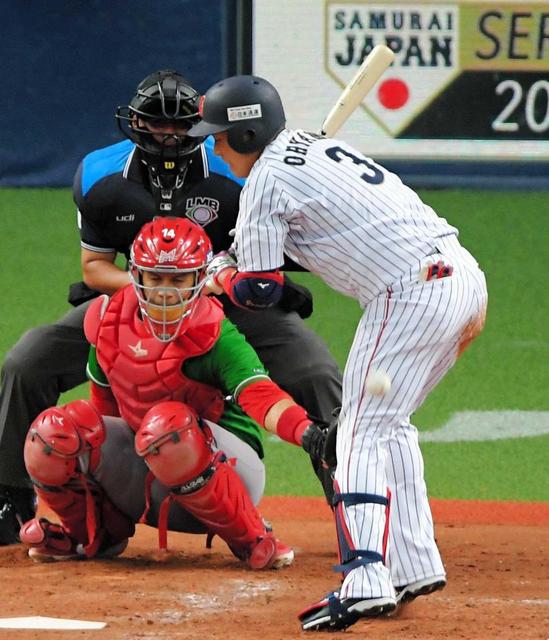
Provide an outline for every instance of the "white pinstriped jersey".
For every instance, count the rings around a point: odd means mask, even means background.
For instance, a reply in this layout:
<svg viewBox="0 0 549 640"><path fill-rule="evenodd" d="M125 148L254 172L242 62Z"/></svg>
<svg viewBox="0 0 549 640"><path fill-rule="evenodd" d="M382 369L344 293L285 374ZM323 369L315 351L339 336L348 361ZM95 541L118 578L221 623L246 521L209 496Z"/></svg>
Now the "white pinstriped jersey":
<svg viewBox="0 0 549 640"><path fill-rule="evenodd" d="M412 269L417 269L420 260L435 251L437 239L447 236L457 236L458 231L441 218L395 175L340 140L319 138L302 130L284 130L264 151L252 170L241 193L234 245L240 271L263 271L277 268L284 263L283 252L310 271L317 274L336 290L355 298L364 305Z"/></svg>
<svg viewBox="0 0 549 640"><path fill-rule="evenodd" d="M338 493L352 497L349 505L343 500L336 512L340 556L348 561L343 582L338 589L340 599L395 599L395 586L445 584L445 570L436 543L423 473L423 462L416 429L409 419L454 363L461 345L481 329L486 305L486 282L473 256L459 245L456 229L441 218L395 175L341 141L321 138L305 132L285 130L267 147L251 170L241 194L234 242L240 272L276 269L284 263L284 253L320 277L333 288L357 299L364 308L344 369L342 404L337 434L337 466L334 474ZM443 277L419 282L419 269L437 260L454 268ZM390 390L380 395L370 392L366 383L370 373L378 370L391 381ZM391 492L391 511L370 496L386 496L388 487ZM386 561L370 561L363 550L372 552ZM349 563L358 558L356 567Z"/></svg>

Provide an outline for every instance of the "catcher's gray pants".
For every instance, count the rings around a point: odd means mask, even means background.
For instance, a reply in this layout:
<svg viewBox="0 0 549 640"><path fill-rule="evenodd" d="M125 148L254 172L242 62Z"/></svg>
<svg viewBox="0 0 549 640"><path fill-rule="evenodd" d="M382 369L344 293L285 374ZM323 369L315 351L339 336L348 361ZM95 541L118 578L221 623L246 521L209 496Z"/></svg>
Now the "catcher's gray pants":
<svg viewBox="0 0 549 640"><path fill-rule="evenodd" d="M71 310L56 323L35 328L25 333L7 355L2 370L0 397L0 484L15 486L31 486L23 461L24 440L30 424L41 411L57 404L60 394L86 381L85 371L89 348L81 325L89 302ZM296 312L286 312L276 307L262 312L252 312L232 307L225 310L227 315L247 338L269 371L272 378L312 415L329 421L333 409L341 404L341 375L324 342L306 326Z"/></svg>
<svg viewBox="0 0 549 640"><path fill-rule="evenodd" d="M136 454L134 447L134 433L122 418L104 417L107 437L101 448L101 462L93 475L113 503L134 522L138 522L145 508L145 482L148 469L143 459ZM265 468L257 453L245 442L216 424L206 420L214 438L214 451L221 450L230 458L236 458L235 471L239 474L254 504L258 504L263 494L265 483ZM168 530L192 533L206 533L206 528L197 520L176 503L172 503L169 514L168 523ZM147 524L157 527L160 504L170 491L157 480L153 481L151 491L151 504L146 519Z"/></svg>

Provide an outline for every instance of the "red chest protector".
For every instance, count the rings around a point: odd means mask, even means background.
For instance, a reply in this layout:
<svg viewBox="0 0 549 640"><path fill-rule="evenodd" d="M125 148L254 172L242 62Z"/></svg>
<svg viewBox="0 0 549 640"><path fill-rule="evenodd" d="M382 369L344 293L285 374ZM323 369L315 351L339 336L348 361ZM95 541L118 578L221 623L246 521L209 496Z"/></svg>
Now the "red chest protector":
<svg viewBox="0 0 549 640"><path fill-rule="evenodd" d="M171 342L163 343L152 336L138 314L138 303L132 287L128 286L116 293L109 299L104 296L94 301L86 313L85 324L86 337L96 348L98 361L109 382L119 407L121 417L137 432L144 414L157 403L170 400L183 402L193 407L200 417L216 422L223 412L224 400L221 391L209 385L189 379L182 372L183 363L186 359L204 354L212 348L219 336L224 315L219 301L206 297L201 297L193 312L186 332Z"/></svg>

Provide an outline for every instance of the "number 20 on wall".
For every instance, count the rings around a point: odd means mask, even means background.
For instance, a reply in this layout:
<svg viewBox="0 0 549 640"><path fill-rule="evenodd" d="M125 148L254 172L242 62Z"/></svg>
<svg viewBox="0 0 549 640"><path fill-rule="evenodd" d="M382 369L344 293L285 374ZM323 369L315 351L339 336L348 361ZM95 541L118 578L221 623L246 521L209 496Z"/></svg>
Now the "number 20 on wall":
<svg viewBox="0 0 549 640"><path fill-rule="evenodd" d="M497 95L508 95L509 99L505 106L492 123L492 130L500 132L515 132L519 130L520 125L516 118L521 122L525 122L530 131L537 133L542 133L549 130L549 80L538 80L525 90L517 80L507 79L499 83L495 90ZM539 101L545 101L545 114L542 119L536 111ZM522 116L520 109L524 109L524 116Z"/></svg>

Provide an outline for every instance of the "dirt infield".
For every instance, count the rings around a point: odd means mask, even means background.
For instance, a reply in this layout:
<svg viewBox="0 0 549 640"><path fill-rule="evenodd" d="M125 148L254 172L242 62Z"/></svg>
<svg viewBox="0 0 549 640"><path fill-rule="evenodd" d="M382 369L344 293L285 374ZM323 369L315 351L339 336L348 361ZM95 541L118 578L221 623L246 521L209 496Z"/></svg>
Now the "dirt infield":
<svg viewBox="0 0 549 640"><path fill-rule="evenodd" d="M335 561L335 536L330 512L321 499L265 498L260 509L273 523L278 536L296 549L295 565L280 572L254 573L243 568L217 538L211 551L204 547L204 536L169 534L170 553L162 554L156 550L156 530L141 526L122 557L114 560L38 565L29 560L21 546L0 547L1 617L45 616L102 621L108 625L101 631L37 631L0 629L0 639L18 640L40 639L171 640L234 640L238 639L275 640L317 637L322 634L301 632L295 615L301 608L337 586L339 577L330 570ZM330 638L373 638L377 640L454 639L549 639L549 504L446 502L432 501L439 543L450 580L447 589L409 604L395 617L357 623L346 632L331 633Z"/></svg>

